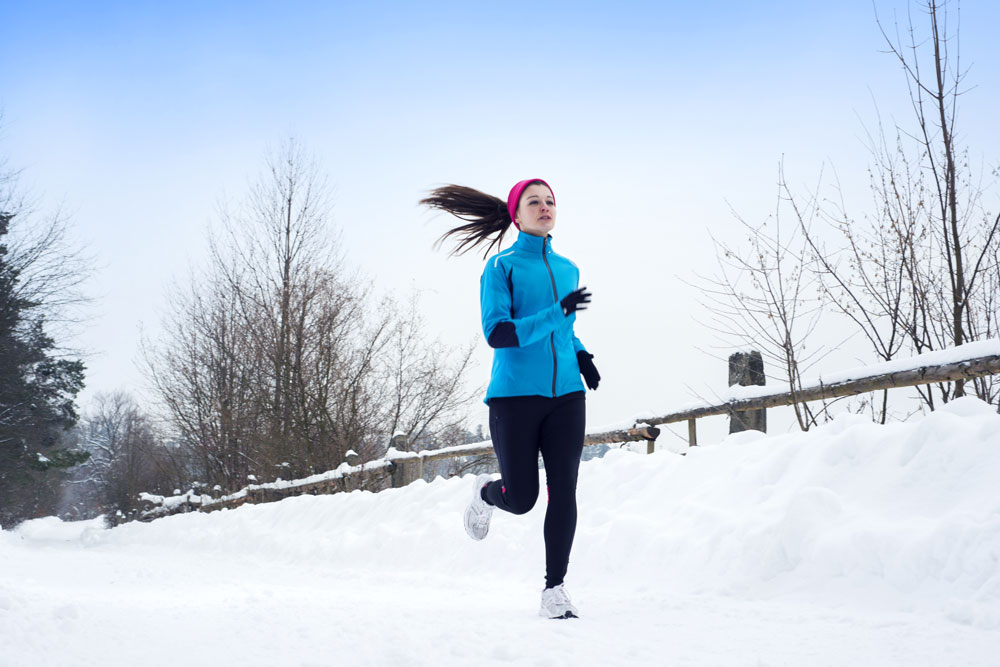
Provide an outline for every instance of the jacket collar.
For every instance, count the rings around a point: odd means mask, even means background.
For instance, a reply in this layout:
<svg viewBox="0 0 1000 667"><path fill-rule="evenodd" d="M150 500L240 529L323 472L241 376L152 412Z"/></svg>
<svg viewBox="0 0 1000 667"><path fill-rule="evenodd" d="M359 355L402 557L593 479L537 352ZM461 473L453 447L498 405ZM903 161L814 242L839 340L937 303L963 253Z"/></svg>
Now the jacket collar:
<svg viewBox="0 0 1000 667"><path fill-rule="evenodd" d="M545 250L551 251L551 234L544 237L539 237L523 232L519 232L513 247L518 250L533 253L540 254Z"/></svg>

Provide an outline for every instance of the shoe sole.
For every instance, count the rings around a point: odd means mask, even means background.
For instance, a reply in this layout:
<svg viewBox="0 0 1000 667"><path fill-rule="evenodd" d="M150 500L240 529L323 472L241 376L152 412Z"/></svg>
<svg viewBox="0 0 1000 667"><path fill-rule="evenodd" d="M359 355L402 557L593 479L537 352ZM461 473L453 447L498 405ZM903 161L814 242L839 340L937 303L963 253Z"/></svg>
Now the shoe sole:
<svg viewBox="0 0 1000 667"><path fill-rule="evenodd" d="M476 541L482 541L487 536L489 529L488 525L486 532L480 537L473 534L469 527L470 522L469 517L471 513L471 503L466 509L464 517L464 524L467 535L472 539ZM473 502L478 498L481 499L481 493L482 485L477 483L473 495ZM483 477L481 476L477 476L477 482Z"/></svg>

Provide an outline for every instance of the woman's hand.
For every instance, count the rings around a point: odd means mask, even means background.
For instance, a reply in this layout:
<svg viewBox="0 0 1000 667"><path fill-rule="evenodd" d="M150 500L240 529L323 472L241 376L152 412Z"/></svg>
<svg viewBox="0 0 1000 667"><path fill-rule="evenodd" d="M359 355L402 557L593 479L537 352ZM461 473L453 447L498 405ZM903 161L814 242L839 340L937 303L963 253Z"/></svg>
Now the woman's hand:
<svg viewBox="0 0 1000 667"><path fill-rule="evenodd" d="M591 299L591 293L586 291L586 287L581 287L563 298L560 302L565 316L567 316L579 310L585 310Z"/></svg>
<svg viewBox="0 0 1000 667"><path fill-rule="evenodd" d="M582 350L577 353L578 364L582 375L588 388L592 390L597 390L601 377L592 360L594 355Z"/></svg>

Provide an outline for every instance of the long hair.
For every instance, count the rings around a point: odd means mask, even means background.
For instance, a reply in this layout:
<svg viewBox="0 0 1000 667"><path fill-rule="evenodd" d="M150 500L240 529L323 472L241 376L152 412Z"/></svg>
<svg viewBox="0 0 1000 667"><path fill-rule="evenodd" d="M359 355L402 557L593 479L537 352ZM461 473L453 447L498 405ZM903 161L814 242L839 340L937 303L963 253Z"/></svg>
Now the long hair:
<svg viewBox="0 0 1000 667"><path fill-rule="evenodd" d="M493 249L499 247L512 222L506 201L499 198L468 187L451 184L431 190L428 196L418 202L433 209L444 211L466 222L447 231L436 242L435 247L439 247L452 236L455 241L455 246L449 254L453 256L460 255L482 244L486 244L485 259Z"/></svg>

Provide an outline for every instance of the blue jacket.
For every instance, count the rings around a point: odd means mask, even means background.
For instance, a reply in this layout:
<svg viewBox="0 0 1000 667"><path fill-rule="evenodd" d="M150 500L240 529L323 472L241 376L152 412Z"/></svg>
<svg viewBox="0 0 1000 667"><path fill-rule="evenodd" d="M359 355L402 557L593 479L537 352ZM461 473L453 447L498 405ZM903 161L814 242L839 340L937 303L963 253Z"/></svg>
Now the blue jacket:
<svg viewBox="0 0 1000 667"><path fill-rule="evenodd" d="M554 397L584 390L576 354L585 349L572 330L577 314L565 315L559 300L578 288L579 270L573 262L555 253L551 247L551 236L544 238L520 233L512 247L489 258L481 278L481 310L483 331L490 345L495 348L491 377L485 400L497 397L536 395Z"/></svg>

